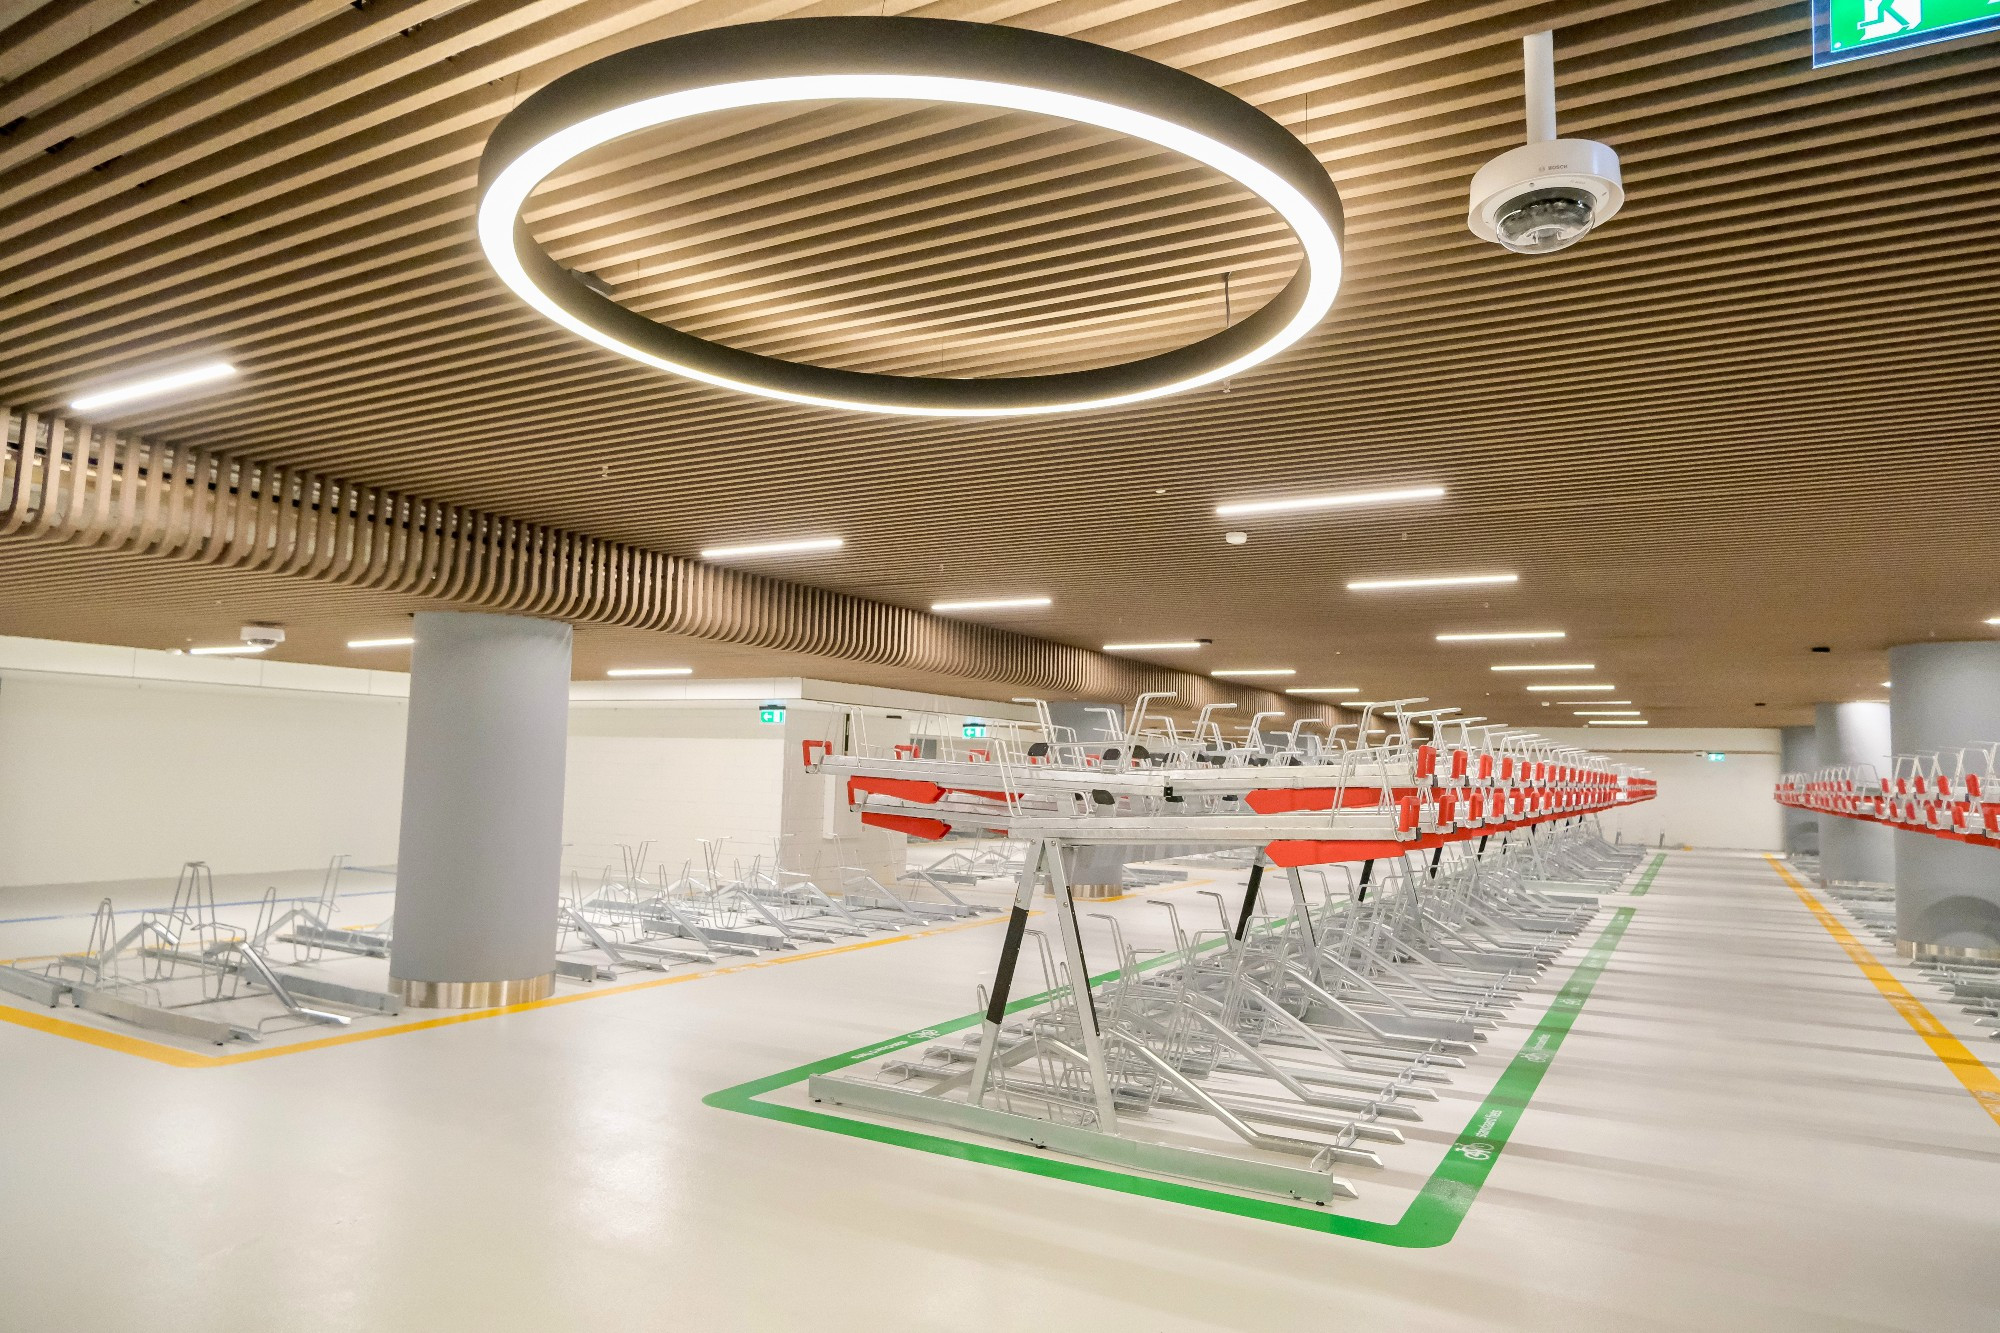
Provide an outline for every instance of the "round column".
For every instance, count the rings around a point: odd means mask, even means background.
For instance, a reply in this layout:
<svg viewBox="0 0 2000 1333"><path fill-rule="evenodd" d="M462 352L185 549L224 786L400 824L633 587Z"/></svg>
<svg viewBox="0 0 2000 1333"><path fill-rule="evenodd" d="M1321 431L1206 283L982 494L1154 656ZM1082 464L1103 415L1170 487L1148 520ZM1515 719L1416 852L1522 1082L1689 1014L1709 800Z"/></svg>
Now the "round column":
<svg viewBox="0 0 2000 1333"><path fill-rule="evenodd" d="M1898 947L1905 957L1964 957L2000 959L2000 851L1921 833L1896 831L1894 837ZM1890 650L1894 751L1907 754L1958 750L1966 746L2000 740L2000 641L1915 643Z"/></svg>
<svg viewBox="0 0 2000 1333"><path fill-rule="evenodd" d="M1816 710L1817 766L1868 764L1885 776L1891 769L1890 705L1871 701L1818 705ZM1831 816L1821 819L1821 875L1824 880L1890 884L1894 882L1895 860L1891 829L1868 821Z"/></svg>
<svg viewBox="0 0 2000 1333"><path fill-rule="evenodd" d="M1785 773L1809 772L1820 767L1816 728L1808 725L1781 728L1781 771ZM1783 848L1786 853L1818 855L1820 851L1820 819L1815 813L1787 806L1783 808Z"/></svg>
<svg viewBox="0 0 2000 1333"><path fill-rule="evenodd" d="M520 617L463 613L418 613L415 628L390 971L393 989L412 1007L475 1008L544 998L553 990L572 635L568 625Z"/></svg>
<svg viewBox="0 0 2000 1333"><path fill-rule="evenodd" d="M1133 849L1121 846L1080 845L1064 849L1064 872L1073 897L1079 899L1101 899L1118 897L1124 893L1124 870Z"/></svg>

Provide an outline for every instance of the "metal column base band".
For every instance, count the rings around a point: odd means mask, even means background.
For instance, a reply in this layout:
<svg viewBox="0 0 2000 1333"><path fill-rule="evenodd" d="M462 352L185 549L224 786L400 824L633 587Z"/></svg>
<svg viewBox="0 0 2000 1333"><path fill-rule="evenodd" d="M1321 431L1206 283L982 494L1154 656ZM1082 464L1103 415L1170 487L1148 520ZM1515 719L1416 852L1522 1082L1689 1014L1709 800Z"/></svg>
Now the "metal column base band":
<svg viewBox="0 0 2000 1333"><path fill-rule="evenodd" d="M555 976L551 973L518 980L451 982L413 980L391 977L390 989L409 1008L468 1009L502 1006L545 999L553 993Z"/></svg>
<svg viewBox="0 0 2000 1333"><path fill-rule="evenodd" d="M1899 940L1897 946L1898 953L1902 958L1947 961L2000 961L2000 947L1967 947L1947 946Z"/></svg>

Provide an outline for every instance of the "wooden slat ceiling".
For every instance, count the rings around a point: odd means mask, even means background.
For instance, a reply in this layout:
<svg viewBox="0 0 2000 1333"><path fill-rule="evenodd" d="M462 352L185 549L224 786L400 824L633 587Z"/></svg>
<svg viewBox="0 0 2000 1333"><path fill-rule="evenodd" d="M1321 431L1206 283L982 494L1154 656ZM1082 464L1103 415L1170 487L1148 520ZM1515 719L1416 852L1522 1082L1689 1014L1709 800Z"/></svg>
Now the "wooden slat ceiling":
<svg viewBox="0 0 2000 1333"><path fill-rule="evenodd" d="M887 11L1039 27L1145 55L1226 86L1295 130L1324 161L1347 203L1348 276L1333 319L1292 352L1223 388L1118 412L1028 421L921 421L795 408L677 381L596 350L527 312L490 275L471 234L477 156L495 119L546 80L614 49L723 22L877 10L878 6L558 0L51 0L14 6L0 28L0 400L42 410L147 363L222 353L245 372L229 387L117 418L148 437L227 450L685 556L716 542L839 533L841 554L760 566L780 576L917 608L941 597L1047 593L1055 608L1009 625L1085 647L1123 639L1211 637L1210 666L1296 666L1300 682L1423 695L1519 721L1556 718L1487 664L1539 654L1434 643L1435 631L1564 628L1560 659L1587 661L1661 725L1799 722L1812 701L1878 695L1889 643L1988 635L2000 470L1995 143L2000 143L2000 46L1981 38L1814 72L1807 3L942 3ZM869 103L734 114L609 146L548 184L530 204L530 224L563 262L598 273L632 306L733 344L820 363L916 374L1012 374L1119 361L1202 335L1258 302L1296 262L1284 230L1230 185L1155 151L1034 117ZM171 645L262 617L325 625L288 650L309 660L348 661L337 642L407 608L41 546L0 545L0 632ZM1563 131L1617 147L1631 199L1606 229L1553 258L1508 256L1465 232L1465 185L1478 164L1519 141L1521 34L1554 26ZM1428 507L1241 521L1250 542L1226 546L1215 502L1402 483L1442 483L1448 499ZM1516 588L1422 595L1346 593L1352 576L1517 571ZM776 672L751 650L711 646L715 669Z"/></svg>

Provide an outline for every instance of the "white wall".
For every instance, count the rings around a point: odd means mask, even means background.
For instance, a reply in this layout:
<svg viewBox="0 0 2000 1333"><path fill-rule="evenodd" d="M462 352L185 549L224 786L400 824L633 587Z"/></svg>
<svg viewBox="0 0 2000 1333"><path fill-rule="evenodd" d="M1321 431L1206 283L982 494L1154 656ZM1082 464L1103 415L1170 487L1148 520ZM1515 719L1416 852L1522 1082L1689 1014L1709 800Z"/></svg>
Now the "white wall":
<svg viewBox="0 0 2000 1333"><path fill-rule="evenodd" d="M96 677L0 671L0 886L172 877L186 860L207 860L220 873L304 869L345 851L361 866L393 862L396 851L406 707L401 698L107 676Z"/></svg>
<svg viewBox="0 0 2000 1333"><path fill-rule="evenodd" d="M784 868L812 875L823 887L841 884L843 867L860 867L889 884L903 872L908 837L862 824L859 814L848 807L844 781L832 775L808 773L804 770L802 744L808 739L829 741L837 753L862 743L878 746L906 743L910 736L908 719L885 710L864 710L860 716L862 736L856 736L847 710L805 703L788 713L784 761L783 825L788 836L784 850Z"/></svg>
<svg viewBox="0 0 2000 1333"><path fill-rule="evenodd" d="M565 799L565 866L586 872L620 861L617 844L652 841L649 865L666 865L676 877L685 861L701 861L700 838L722 838L738 844L768 846L779 834L786 727L758 723L756 708L746 704L702 706L633 703L572 705Z"/></svg>
<svg viewBox="0 0 2000 1333"><path fill-rule="evenodd" d="M205 859L220 873L265 873L316 868L339 851L365 866L396 860L408 678L406 674L0 637L0 887L172 877L186 859ZM879 745L909 738L903 708L1018 717L1026 709L792 678L742 681L580 682L573 687L565 808L566 865L591 876L622 859L617 844L652 840L652 865L700 860L699 838L726 838L728 857L768 856L782 833L786 866L822 875L854 863L888 875L901 870L903 837L859 825L831 780L803 772L799 742L809 736L840 740L848 708L862 714L866 740ZM768 698L788 704L784 725L760 724L757 705Z"/></svg>
<svg viewBox="0 0 2000 1333"><path fill-rule="evenodd" d="M194 659L138 650L0 638L0 886L172 877L182 860L205 859L223 874L312 869L339 851L363 865L393 863L398 832L406 675L237 659ZM565 819L566 864L590 874L619 859L616 843L653 840L653 864L699 860L699 838L727 838L732 858L767 852L783 834L785 865L834 879L839 865L862 864L884 873L901 866L902 837L861 827L833 781L803 772L799 742L809 737L840 740L846 708L856 710L873 745L905 739L916 708L1007 718L1025 709L797 680L677 683L580 682L573 691ZM1659 799L1605 818L1607 832L1648 843L1776 850L1781 846L1782 813L1770 796L1780 769L1780 734L1774 729L1591 728L1547 731L1546 736L1648 766L1660 781ZM757 722L757 704L767 697L789 705L782 727Z"/></svg>
<svg viewBox="0 0 2000 1333"><path fill-rule="evenodd" d="M1621 833L1624 841L1664 845L1782 851L1783 809L1772 797L1781 769L1781 736L1777 729L1649 728L1544 729L1540 734L1564 744L1582 747L1651 770L1660 790L1655 800L1602 817L1606 837ZM1705 758L1707 751L1725 754L1720 762Z"/></svg>

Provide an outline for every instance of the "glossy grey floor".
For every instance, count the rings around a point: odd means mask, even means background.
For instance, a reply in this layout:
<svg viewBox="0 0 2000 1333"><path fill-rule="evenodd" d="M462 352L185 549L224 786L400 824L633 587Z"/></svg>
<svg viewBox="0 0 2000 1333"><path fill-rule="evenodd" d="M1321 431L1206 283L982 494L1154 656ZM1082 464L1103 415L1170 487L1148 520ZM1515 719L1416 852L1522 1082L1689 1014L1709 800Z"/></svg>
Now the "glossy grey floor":
<svg viewBox="0 0 2000 1333"><path fill-rule="evenodd" d="M187 1330L912 1329L1814 1329L1988 1330L2000 1326L2000 1129L1923 1045L1760 857L1671 853L1503 1158L1452 1244L1398 1251L707 1109L703 1094L965 1012L999 933L977 928L227 1068L177 1069L12 1025L0 1025L0 1329ZM1990 1061L1997 1044L1904 973L1924 1002ZM1112 907L1135 921L1158 910L1136 899Z"/></svg>

